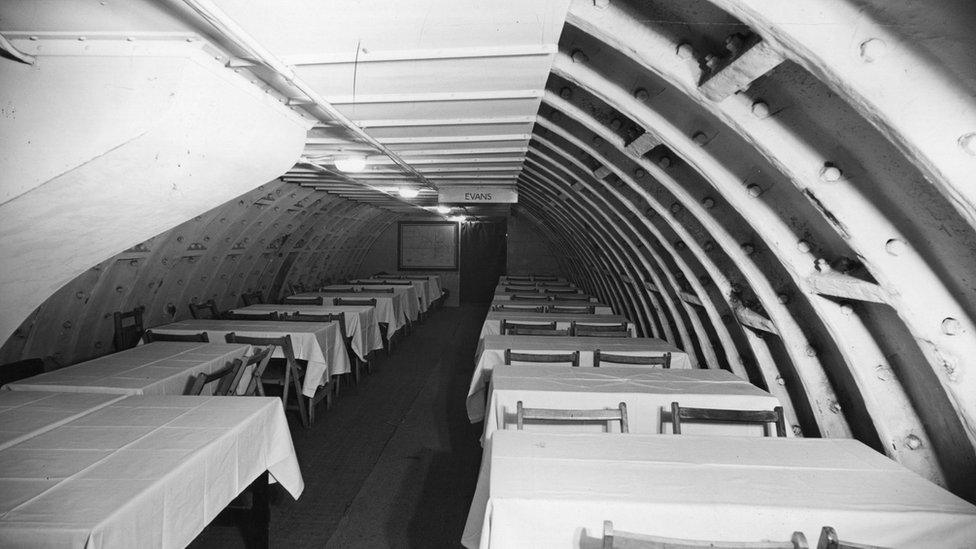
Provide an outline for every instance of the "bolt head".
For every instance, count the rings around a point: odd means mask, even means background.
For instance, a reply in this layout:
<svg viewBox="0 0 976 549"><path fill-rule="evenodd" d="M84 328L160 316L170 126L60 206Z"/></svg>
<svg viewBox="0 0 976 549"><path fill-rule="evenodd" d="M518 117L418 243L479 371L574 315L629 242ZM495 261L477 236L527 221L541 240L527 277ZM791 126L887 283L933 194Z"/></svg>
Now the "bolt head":
<svg viewBox="0 0 976 549"><path fill-rule="evenodd" d="M757 198L763 194L763 189L759 185L753 184L747 187L747 191L750 197Z"/></svg>
<svg viewBox="0 0 976 549"><path fill-rule="evenodd" d="M922 440L917 436L913 434L909 434L905 439L905 446L912 450L916 450L922 447Z"/></svg>
<svg viewBox="0 0 976 549"><path fill-rule="evenodd" d="M840 305L840 312L846 316L851 316L854 312L853 307L849 304L845 303Z"/></svg>
<svg viewBox="0 0 976 549"><path fill-rule="evenodd" d="M611 120L610 124L610 128L613 130L619 130L622 125L622 123L620 119L614 118L616 119Z"/></svg>
<svg viewBox="0 0 976 549"><path fill-rule="evenodd" d="M869 38L861 43L859 47L859 54L862 60L867 63L871 63L880 58L884 55L887 48L886 44L883 40L876 38Z"/></svg>
<svg viewBox="0 0 976 549"><path fill-rule="evenodd" d="M753 254L755 250L753 245L749 243L743 243L741 246L742 251L747 255L751 255Z"/></svg>
<svg viewBox="0 0 976 549"><path fill-rule="evenodd" d="M971 156L976 156L976 132L972 132L962 135L958 140L958 145L962 148L964 152Z"/></svg>
<svg viewBox="0 0 976 549"><path fill-rule="evenodd" d="M800 240L797 244L797 249L802 253L808 253L811 251L811 247L809 243L808 242L804 240Z"/></svg>
<svg viewBox="0 0 976 549"><path fill-rule="evenodd" d="M786 383L784 379L780 376L776 376L775 380L777 384L781 386L785 386Z"/></svg>
<svg viewBox="0 0 976 549"><path fill-rule="evenodd" d="M777 295L777 299L780 304L786 304L788 303L790 299L788 294L782 293Z"/></svg>
<svg viewBox="0 0 976 549"><path fill-rule="evenodd" d="M842 173L840 169L833 165L827 164L821 169L820 176L821 179L828 182L835 182L841 179Z"/></svg>
<svg viewBox="0 0 976 549"><path fill-rule="evenodd" d="M668 168L672 165L672 161L670 157L668 156L662 156L658 161L658 166L663 169L667 169Z"/></svg>
<svg viewBox="0 0 976 549"><path fill-rule="evenodd" d="M715 202L713 198L709 197L704 197L701 202L702 206L706 209L710 209L714 208L715 204Z"/></svg>
<svg viewBox="0 0 976 549"><path fill-rule="evenodd" d="M682 205L679 203L675 202L670 205L670 211L675 214L676 214L682 211Z"/></svg>
<svg viewBox="0 0 976 549"><path fill-rule="evenodd" d="M576 63L583 63L588 61L588 56L581 50L574 50L571 55L572 60Z"/></svg>
<svg viewBox="0 0 976 549"><path fill-rule="evenodd" d="M645 88L639 88L634 91L634 96L638 101L645 102L649 99L649 94Z"/></svg>
<svg viewBox="0 0 976 549"><path fill-rule="evenodd" d="M770 110L768 104L762 101L757 101L752 104L751 109L753 115L760 119L768 117L770 113Z"/></svg>
<svg viewBox="0 0 976 549"><path fill-rule="evenodd" d="M703 145L707 142L708 138L706 134L702 132L697 132L693 134L692 139L696 144Z"/></svg>
<svg viewBox="0 0 976 549"><path fill-rule="evenodd" d="M676 53L679 58L686 60L694 58L694 49L690 44L685 42L680 44L676 48Z"/></svg>
<svg viewBox="0 0 976 549"><path fill-rule="evenodd" d="M942 331L947 335L955 335L959 334L962 330L962 325L956 318L948 317L942 320Z"/></svg>
<svg viewBox="0 0 976 549"><path fill-rule="evenodd" d="M907 247L906 243L903 240L895 238L896 239L890 239L886 242L885 247L886 251L891 255L896 256L900 256L906 251Z"/></svg>
<svg viewBox="0 0 976 549"><path fill-rule="evenodd" d="M563 87L560 91L560 97L565 100L569 100L572 96L572 90L568 87Z"/></svg>

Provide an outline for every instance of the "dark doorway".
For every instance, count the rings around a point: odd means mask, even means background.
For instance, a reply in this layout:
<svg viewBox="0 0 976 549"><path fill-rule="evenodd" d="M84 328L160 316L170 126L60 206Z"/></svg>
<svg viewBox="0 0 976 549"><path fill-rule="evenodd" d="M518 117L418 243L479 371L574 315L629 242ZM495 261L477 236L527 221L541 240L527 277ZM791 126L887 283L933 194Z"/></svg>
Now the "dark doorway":
<svg viewBox="0 0 976 549"><path fill-rule="evenodd" d="M460 244L460 303L488 303L492 301L495 287L499 276L504 273L507 253L507 221L503 219L499 221L463 223L461 227Z"/></svg>

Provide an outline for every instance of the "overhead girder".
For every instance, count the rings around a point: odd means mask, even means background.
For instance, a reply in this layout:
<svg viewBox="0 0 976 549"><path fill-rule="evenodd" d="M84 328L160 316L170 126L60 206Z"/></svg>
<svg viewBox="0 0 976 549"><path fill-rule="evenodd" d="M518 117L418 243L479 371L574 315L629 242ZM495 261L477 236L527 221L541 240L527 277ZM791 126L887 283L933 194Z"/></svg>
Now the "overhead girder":
<svg viewBox="0 0 976 549"><path fill-rule="evenodd" d="M580 2L575 4L568 21L669 83L730 128L766 157L806 198L815 203L829 226L842 236L878 283L886 300L912 332L953 407L966 425L949 430L959 435L947 435L934 425L944 422L930 416L923 422L915 408L920 404L918 393L931 394L931 389L919 390L926 380L905 372L880 376L876 373L896 371L876 342L878 335L867 320L853 314L850 306L839 307L831 300L818 297L826 321L849 342L852 375L883 440L888 454L929 477L940 481L932 446L940 446L944 457L960 443L959 434L973 441L973 399L964 396L973 394L972 380L958 374L961 356L973 356L974 332L966 311L972 304L958 302L958 293L949 289L931 264L914 247L904 244L911 240L845 177L835 181L825 180L825 161L829 161L818 144L777 120L776 116L756 116L754 99L742 93L720 102L709 101L698 89L695 71L675 54L676 44L614 4L605 10L594 10ZM858 299L858 279L850 280L850 298ZM929 134L935 127L942 136L946 134L926 117ZM864 113L864 104L847 97L849 102ZM817 292L801 282L800 289L809 293ZM972 464L972 450L961 462ZM817 274L811 272L807 278L811 286ZM949 471L960 468L948 463L943 468ZM955 328L946 333L946 319ZM825 82L837 91L836 81ZM946 147L941 147L938 153L945 157ZM557 63L569 64L564 55ZM957 164L962 156L955 150ZM855 65L863 70L863 60ZM816 44L823 49L823 39Z"/></svg>

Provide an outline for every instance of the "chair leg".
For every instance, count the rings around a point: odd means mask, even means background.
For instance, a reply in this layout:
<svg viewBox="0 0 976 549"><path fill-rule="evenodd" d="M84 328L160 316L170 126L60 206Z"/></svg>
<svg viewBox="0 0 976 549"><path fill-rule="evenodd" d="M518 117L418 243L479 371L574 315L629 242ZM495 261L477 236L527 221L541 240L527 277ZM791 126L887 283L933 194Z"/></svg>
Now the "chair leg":
<svg viewBox="0 0 976 549"><path fill-rule="evenodd" d="M288 398L291 382L291 369L287 363L285 366L285 373L284 382L282 388L282 399L283 405L287 411L288 402Z"/></svg>
<svg viewBox="0 0 976 549"><path fill-rule="evenodd" d="M308 398L307 406L308 410L308 427L312 426L314 424L315 414L315 409L316 403L314 397L307 397L301 396L300 399ZM328 387L325 388L328 390Z"/></svg>
<svg viewBox="0 0 976 549"><path fill-rule="evenodd" d="M302 392L300 382L299 384L297 373L296 373L291 376L291 381L294 386L296 397L298 404L299 414L305 427L307 428L311 426L311 416L306 409L306 406Z"/></svg>

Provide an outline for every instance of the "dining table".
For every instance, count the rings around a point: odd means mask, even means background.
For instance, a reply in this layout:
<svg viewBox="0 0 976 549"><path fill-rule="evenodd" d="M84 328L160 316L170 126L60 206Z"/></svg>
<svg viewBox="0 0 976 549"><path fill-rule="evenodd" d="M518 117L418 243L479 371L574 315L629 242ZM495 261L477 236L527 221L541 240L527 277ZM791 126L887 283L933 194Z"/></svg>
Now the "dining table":
<svg viewBox="0 0 976 549"><path fill-rule="evenodd" d="M328 291L334 289L346 289L353 288L358 294L373 294L377 293L383 296L384 292L377 292L377 290L393 290L394 298L399 304L399 312L402 316L402 322L405 326L408 322L418 321L420 312L419 299L416 288L412 286L400 285L383 285L382 283L372 284L339 284L322 287L321 291Z"/></svg>
<svg viewBox="0 0 976 549"><path fill-rule="evenodd" d="M257 304L232 310L233 314L244 315L266 315L273 312L280 314L292 314L296 313L318 315L344 313L346 336L351 339L351 346L353 351L360 360L367 361L370 353L375 350L382 349L383 345L375 307L367 306L336 306L330 301L323 305L293 304Z"/></svg>
<svg viewBox="0 0 976 549"><path fill-rule="evenodd" d="M249 349L248 345L223 343L222 339L215 343L158 341L109 354L70 366L6 384L4 388L14 391L38 391L108 393L128 395L183 394L189 387L194 376L200 373L211 374L223 368L235 359L242 358Z"/></svg>
<svg viewBox="0 0 976 549"><path fill-rule="evenodd" d="M124 398L124 394L39 391L0 391L0 450L35 436Z"/></svg>
<svg viewBox="0 0 976 549"><path fill-rule="evenodd" d="M590 325L620 325L625 324L632 337L637 336L635 324L627 318L621 315L586 314L580 313L546 313L510 311L488 311L478 339L482 339L487 336L501 334L501 325L503 321L525 324L548 324L552 322L556 322L556 329L562 330L569 329L573 322Z"/></svg>
<svg viewBox="0 0 976 549"><path fill-rule="evenodd" d="M37 412L46 400L69 402L81 398L111 400L99 403L89 402L87 410L77 411L71 417L38 419L30 433L0 448L0 547L146 547L177 548L186 546L235 498L253 483L267 485L266 472L296 500L305 489L281 400L273 397L236 397L52 393L46 398L29 405ZM0 432L10 424L29 421L24 416L11 421L0 407ZM10 392L0 398L38 396L39 392Z"/></svg>
<svg viewBox="0 0 976 549"><path fill-rule="evenodd" d="M658 434L671 432L671 422L662 422L662 411L669 411L673 401L684 407L695 407L746 410L772 410L781 404L776 397L728 371L719 369L667 369L609 366L586 368L566 366L524 364L526 365L497 365L492 373L484 424L483 440L490 438L496 431L515 428L518 401L529 408L570 409L612 409L625 402L630 433ZM688 434L765 435L764 426L755 424L709 424L688 422L682 425L682 432ZM607 423L526 423L524 430L568 431L607 431ZM610 428L619 433L619 424L614 422Z"/></svg>
<svg viewBox="0 0 976 549"><path fill-rule="evenodd" d="M301 393L310 398L315 396L317 388L328 383L331 377L351 372L351 363L337 322L307 322L248 320L189 319L151 328L154 332L168 334L189 334L206 332L211 341L223 341L226 334L233 332L240 336L277 338L286 335L290 336L296 360L305 360L307 364ZM276 348L271 357L283 359L284 355L280 348Z"/></svg>
<svg viewBox="0 0 976 549"><path fill-rule="evenodd" d="M844 541L894 548L944 547L949 548L976 548L976 507L854 439L838 439L695 435L563 433L503 430L495 433L487 443L478 482L462 538L467 548L538 547L600 547L604 521L612 521L614 530L675 538L729 542L788 541L796 530L815 544L823 526L832 526Z"/></svg>
<svg viewBox="0 0 976 549"><path fill-rule="evenodd" d="M404 307L404 298L403 294L380 292L365 292L361 291L347 292L331 291L326 287L319 291L299 293L284 299L285 304L290 304L294 301L309 298L322 297L324 305L333 302L337 298L363 300L376 299L375 310L378 323L385 325L384 330L388 339L402 328L407 325L407 317ZM349 288L349 286L343 286L340 288Z"/></svg>
<svg viewBox="0 0 976 549"><path fill-rule="evenodd" d="M404 288L412 287L416 293L416 297L419 303L419 310L422 314L427 312L431 302L428 288L430 284L429 280L417 280L393 278L373 277L365 278L354 279L350 281L352 284L377 285L387 284ZM405 285L410 282L410 286Z"/></svg>
<svg viewBox="0 0 976 549"><path fill-rule="evenodd" d="M494 368L504 364L505 350L538 354L579 352L579 367L591 368L593 364L593 351L598 350L627 355L642 356L662 356L666 353L671 353L671 369L690 369L692 365L688 355L667 341L655 338L576 337L488 335L479 342L476 353L476 362L466 401L468 417L473 424L484 419L487 388ZM637 368L650 368L647 366L637 366Z"/></svg>

